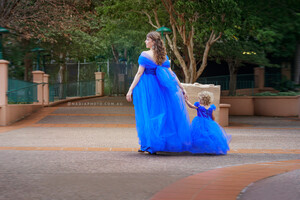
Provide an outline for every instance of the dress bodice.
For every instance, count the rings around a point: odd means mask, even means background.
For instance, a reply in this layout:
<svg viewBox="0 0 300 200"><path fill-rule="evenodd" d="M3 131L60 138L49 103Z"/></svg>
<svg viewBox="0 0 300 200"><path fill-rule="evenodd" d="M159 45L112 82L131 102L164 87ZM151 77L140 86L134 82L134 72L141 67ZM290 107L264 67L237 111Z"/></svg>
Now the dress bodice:
<svg viewBox="0 0 300 200"><path fill-rule="evenodd" d="M145 67L143 76L141 78L142 80L148 76L150 76L156 80L159 84L162 87L166 90L174 92L178 92L178 84L176 76L176 74L170 70L170 62L168 56L166 56L166 60L160 65L157 65L152 59L148 53L144 52L142 52L138 60L139 66ZM154 75L156 76L151 76Z"/></svg>
<svg viewBox="0 0 300 200"><path fill-rule="evenodd" d="M198 106L197 111L197 116L200 117L206 118L208 119L212 119L212 115L213 111L217 108L216 107L213 103L207 110L204 106L201 106L199 102L195 102L194 106L195 105L197 108Z"/></svg>
<svg viewBox="0 0 300 200"><path fill-rule="evenodd" d="M147 74L151 74L156 75L156 67L154 68L145 68L144 73Z"/></svg>

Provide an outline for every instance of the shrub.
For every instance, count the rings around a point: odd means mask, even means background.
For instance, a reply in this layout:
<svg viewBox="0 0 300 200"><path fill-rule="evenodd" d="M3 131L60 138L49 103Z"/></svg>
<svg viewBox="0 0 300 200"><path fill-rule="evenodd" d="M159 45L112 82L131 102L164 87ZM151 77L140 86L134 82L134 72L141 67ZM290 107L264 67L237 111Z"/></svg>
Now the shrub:
<svg viewBox="0 0 300 200"><path fill-rule="evenodd" d="M276 93L268 92L264 92L255 94L254 96L295 96L300 95L300 92L288 91L286 92L280 92Z"/></svg>

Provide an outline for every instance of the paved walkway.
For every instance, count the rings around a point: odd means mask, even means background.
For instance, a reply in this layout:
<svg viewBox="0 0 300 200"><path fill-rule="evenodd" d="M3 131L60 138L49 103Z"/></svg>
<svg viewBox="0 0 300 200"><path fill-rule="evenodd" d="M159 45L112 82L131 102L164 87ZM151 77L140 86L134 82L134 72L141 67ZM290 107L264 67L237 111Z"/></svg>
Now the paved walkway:
<svg viewBox="0 0 300 200"><path fill-rule="evenodd" d="M276 200L269 196L265 198L264 194L269 194L270 184L280 185L277 181L283 175L288 176L291 184L285 184L282 194L288 197L299 199L299 193L290 189L293 185L293 177L299 176L300 163L300 120L296 118L246 117L230 117L230 127L224 129L234 137L231 144L231 150L227 156L216 156L164 153L155 156L137 153L138 145L136 134L133 106L122 97L103 97L83 100L59 105L55 107L47 107L25 119L7 127L0 127L0 199L108 199L122 199L135 200L151 199L155 200L180 199L269 199ZM270 180L265 183L258 180L282 173L286 173L265 180ZM263 189L259 191L254 187L258 184Z"/></svg>

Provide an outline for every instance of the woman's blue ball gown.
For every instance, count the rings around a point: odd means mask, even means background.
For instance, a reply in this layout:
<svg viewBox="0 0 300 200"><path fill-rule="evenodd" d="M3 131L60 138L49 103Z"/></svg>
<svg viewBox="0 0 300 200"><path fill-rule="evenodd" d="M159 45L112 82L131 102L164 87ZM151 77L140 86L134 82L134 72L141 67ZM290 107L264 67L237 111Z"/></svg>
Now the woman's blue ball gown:
<svg viewBox="0 0 300 200"><path fill-rule="evenodd" d="M144 72L133 91L133 102L135 110L136 126L138 134L140 147L142 151L146 151L153 153L160 151L169 152L178 152L189 151L192 140L189 128L189 118L185 103L184 97L176 79L176 75L168 70L170 63L168 59L160 66L153 61L147 53L143 52L140 56L138 61L140 66L145 68Z"/></svg>

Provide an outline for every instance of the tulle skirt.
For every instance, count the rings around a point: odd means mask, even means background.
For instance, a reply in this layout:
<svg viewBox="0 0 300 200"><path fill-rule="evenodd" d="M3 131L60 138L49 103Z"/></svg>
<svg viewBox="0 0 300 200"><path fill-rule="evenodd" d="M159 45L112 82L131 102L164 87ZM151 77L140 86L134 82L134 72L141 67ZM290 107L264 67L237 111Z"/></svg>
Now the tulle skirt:
<svg viewBox="0 0 300 200"><path fill-rule="evenodd" d="M187 151L191 146L191 136L189 126L189 119L184 98L180 89L176 84L174 79L170 79L171 73L169 73L167 68L165 69L157 70L155 74L148 74L144 73L141 77L139 82L133 90L133 102L135 111L136 127L141 148L141 150L153 153L160 151L171 152L180 152ZM160 76L163 72L164 74Z"/></svg>
<svg viewBox="0 0 300 200"><path fill-rule="evenodd" d="M222 127L220 126L214 121L210 119L205 118L196 116L193 120L191 126L192 146L190 150L190 152L194 153L213 154L227 154L227 152L230 148L229 149L229 144L231 140L231 135L228 135Z"/></svg>

